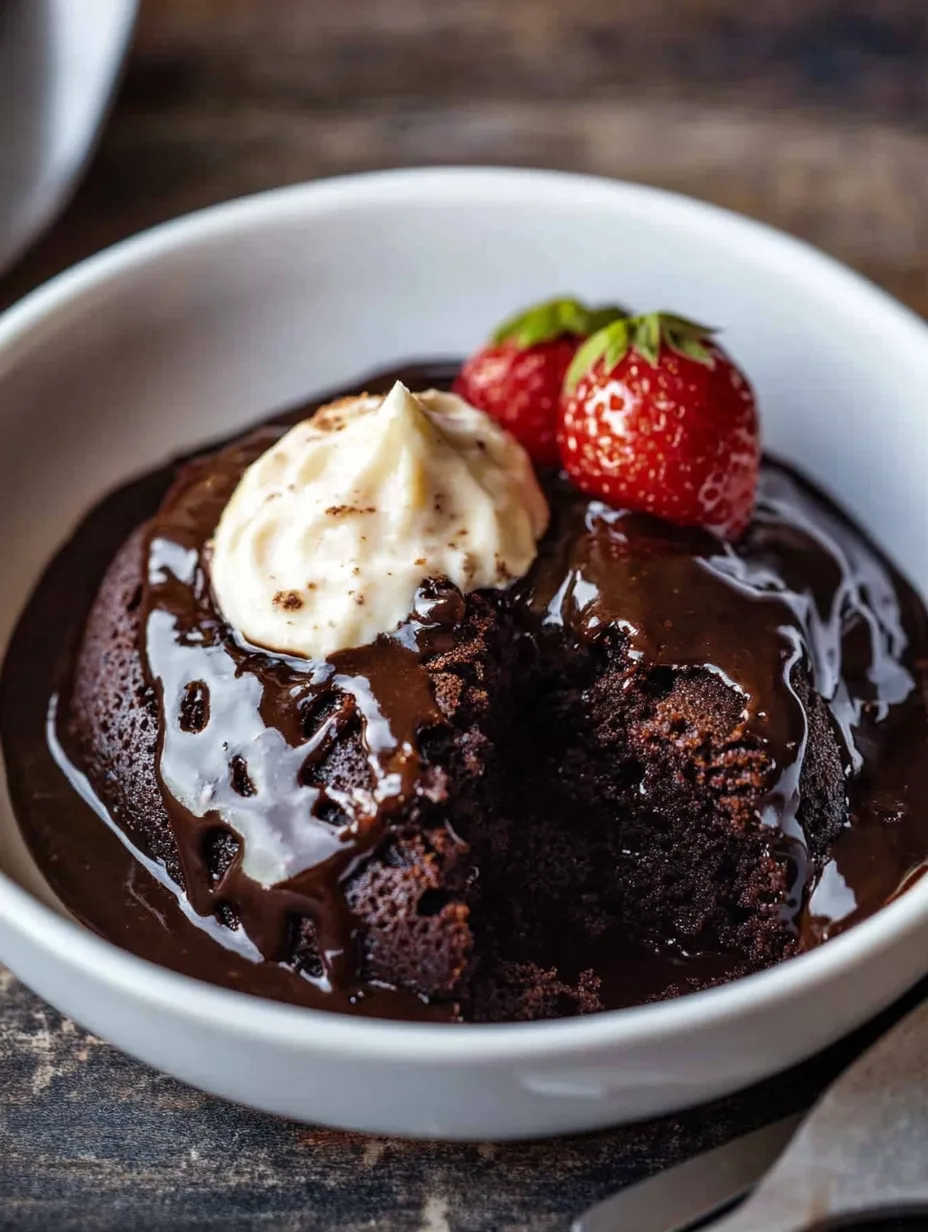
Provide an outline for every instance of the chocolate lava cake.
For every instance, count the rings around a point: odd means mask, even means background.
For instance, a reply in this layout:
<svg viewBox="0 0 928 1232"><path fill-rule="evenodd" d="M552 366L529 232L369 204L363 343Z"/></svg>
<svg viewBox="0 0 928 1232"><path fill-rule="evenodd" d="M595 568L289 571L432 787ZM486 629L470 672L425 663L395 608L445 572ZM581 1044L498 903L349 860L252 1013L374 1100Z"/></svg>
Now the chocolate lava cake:
<svg viewBox="0 0 928 1232"><path fill-rule="evenodd" d="M282 420L180 468L160 507L117 551L92 604L59 724L73 756L114 823L182 889L198 917L218 921L226 945L239 941L255 960L287 966L319 991L318 1004L351 1011L386 987L455 1021L504 1021L569 1015L675 995L771 965L815 942L813 897L838 838L869 811L864 792L891 733L916 712L924 730L923 680L916 686L908 642L925 638L924 609L902 580L842 515L785 467L764 462L754 520L736 544L586 498L554 471L541 477L553 516L530 572L509 589L463 592L438 576L423 583L411 618L395 633L312 666L244 644L225 627L209 586L209 539L245 467L285 431ZM223 819L231 809L281 810L281 826L297 825L317 857L282 883L264 886L242 870L242 838ZM205 791L212 805L197 817L179 801ZM437 383L434 369L402 374L414 389ZM275 738L255 744L255 721ZM389 389L393 373L366 388Z"/></svg>
<svg viewBox="0 0 928 1232"><path fill-rule="evenodd" d="M0 674L0 735L12 800L25 838L53 891L83 923L141 956L220 985L317 1008L384 1017L496 1022L570 1016L676 996L768 967L821 942L879 908L928 866L928 613L911 586L841 511L788 467L763 458L752 388L706 328L667 312L633 315L564 298L515 316L462 365L418 364L368 380L367 391L299 408L203 455L150 472L101 500L50 564L20 619Z"/></svg>

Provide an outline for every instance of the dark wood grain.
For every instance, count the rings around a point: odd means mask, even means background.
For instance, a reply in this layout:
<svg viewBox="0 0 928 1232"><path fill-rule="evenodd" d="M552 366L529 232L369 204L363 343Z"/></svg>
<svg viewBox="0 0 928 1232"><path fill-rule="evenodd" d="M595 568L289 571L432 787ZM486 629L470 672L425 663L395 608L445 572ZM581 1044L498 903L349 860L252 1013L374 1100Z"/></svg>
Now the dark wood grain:
<svg viewBox="0 0 928 1232"><path fill-rule="evenodd" d="M148 0L121 94L98 156L74 203L48 237L0 285L2 304L75 260L145 226L224 198L317 176L386 166L445 163L512 163L577 169L660 184L731 206L810 239L876 278L921 309L928 309L928 8L918 0L881 0L879 6L846 0L622 0L514 0L452 4L424 0Z"/></svg>
<svg viewBox="0 0 928 1232"><path fill-rule="evenodd" d="M928 8L918 0L860 4L844 0L623 0L515 0L451 4L428 0L150 0L144 8L124 84L95 161L71 205L51 231L0 284L0 304L8 303L62 267L140 228L233 195L322 175L383 166L453 162L555 166L644 180L731 206L808 238L867 273L918 309L928 312ZM711 1108L629 1129L550 1143L491 1146L418 1145L309 1129L213 1100L125 1058L54 1012L7 975L0 982L0 1229L421 1229L425 1232L566 1228L572 1215L620 1185L810 1100L880 1025L780 1079Z"/></svg>

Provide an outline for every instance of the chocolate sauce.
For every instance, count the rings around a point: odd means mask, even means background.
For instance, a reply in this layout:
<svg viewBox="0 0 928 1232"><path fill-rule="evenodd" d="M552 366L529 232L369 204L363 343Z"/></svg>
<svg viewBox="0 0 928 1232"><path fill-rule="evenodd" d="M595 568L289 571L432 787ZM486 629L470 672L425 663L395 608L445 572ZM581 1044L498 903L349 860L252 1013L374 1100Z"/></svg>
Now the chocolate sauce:
<svg viewBox="0 0 928 1232"><path fill-rule="evenodd" d="M746 535L734 546L700 530L676 527L647 515L614 510L558 480L552 503L557 517L531 573L520 586L542 625L568 629L588 642L613 625L627 634L632 655L658 667L709 669L743 697L744 733L764 750L770 765L767 795L761 804L761 821L780 832L796 871L795 892L782 913L807 937L830 935L844 918L839 904L826 902L837 875L834 860L819 880L824 887L810 886L806 839L799 821L800 781L808 734L806 712L794 686L794 669L802 665L831 710L849 786L851 828L857 828L872 807L874 781L886 782L885 738L890 729L911 723L904 754L927 788L928 775L917 768L928 748L925 712L925 665L916 663L928 643L925 607L900 576L835 506L790 470L767 459L762 470L754 519ZM914 833L905 849L916 866L928 855L928 805L918 803L919 793L897 781L883 801L898 820L909 818ZM883 870L879 902L871 884L843 897L857 919L860 899L872 910L892 892L890 880L908 875L901 867ZM835 860L858 848L848 835L837 845Z"/></svg>
<svg viewBox="0 0 928 1232"><path fill-rule="evenodd" d="M229 914L267 962L288 959L294 920L311 921L322 988L350 989L360 960L353 941L356 925L340 887L382 840L390 822L419 792L428 791L428 773L417 754L417 734L440 719L421 659L455 609L421 596L412 618L394 635L314 664L275 656L231 638L214 604L208 580L208 543L221 513L246 467L282 435L280 427L261 429L206 460L186 468L166 496L147 533L144 554L149 570L141 601L142 654L148 678L158 697L160 740L156 763L161 792L178 848L188 898L199 917ZM359 730L368 766L369 779L346 788L317 782L315 771L333 744L353 725ZM207 866L208 836L226 830L241 838L236 855L217 878Z"/></svg>
<svg viewBox="0 0 928 1232"><path fill-rule="evenodd" d="M92 512L50 567L19 622L0 679L0 728L16 814L37 861L61 900L90 927L139 954L204 979L283 1000L383 1016L447 1018L452 1007L426 1005L412 995L357 980L356 924L344 898L345 881L379 845L390 821L417 795L441 795L419 753L419 735L440 720L422 658L443 643L460 614L452 598L424 594L407 624L374 644L313 665L268 654L231 637L214 607L208 580L208 539L244 468L309 409L302 406L180 472L173 465L119 489ZM785 835L797 867L796 899L788 910L808 947L872 912L920 873L928 856L928 726L924 705L928 620L921 601L887 561L838 510L786 468L767 463L753 526L737 547L590 501L554 477L548 482L554 520L534 567L515 592L531 622L590 642L616 622L628 636L631 652L659 666L709 668L743 696L744 726L766 751L771 769L761 820ZM141 603L144 663L159 706L158 776L188 894L110 822L81 774L53 705L66 686L78 638L103 572L125 536L147 519L147 577ZM850 821L822 872L808 877L799 814L799 776L806 743L806 717L791 680L800 659L830 707L846 764ZM645 999L686 978L717 978L720 956L697 956L690 962L629 946L614 954L604 982L608 1005ZM360 735L367 772L349 786L319 781L315 768L349 727ZM311 923L319 968L294 972L284 965L294 917ZM413 388L448 384L453 366L419 365L363 383L372 393L388 388L397 375ZM247 842L256 814L279 841L262 853L272 868L288 860L286 880L262 885L260 844ZM219 830L232 836L234 853L218 875L205 865L206 838Z"/></svg>

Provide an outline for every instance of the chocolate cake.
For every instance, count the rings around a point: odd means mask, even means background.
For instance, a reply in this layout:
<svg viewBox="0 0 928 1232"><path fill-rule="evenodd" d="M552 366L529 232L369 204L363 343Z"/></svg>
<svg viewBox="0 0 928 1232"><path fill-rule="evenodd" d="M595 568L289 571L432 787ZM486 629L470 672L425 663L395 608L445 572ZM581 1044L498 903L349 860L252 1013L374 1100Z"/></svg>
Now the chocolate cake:
<svg viewBox="0 0 928 1232"><path fill-rule="evenodd" d="M300 410L114 499L86 523L111 538L132 528L113 556L97 550L85 589L94 595L73 663L60 655L48 668L48 692L62 690L52 715L54 756L147 866L185 906L187 924L168 921L178 937L208 926L216 973L187 940L160 960L218 981L344 1011L496 1022L577 1014L680 994L780 962L878 906L918 870L928 851L919 782L900 761L925 748L925 610L913 591L842 513L786 467L765 460L754 520L736 544L586 498L554 471L541 477L553 516L530 571L508 589L463 591L439 576L421 585L411 618L394 633L312 664L247 645L225 626L209 583L209 542L221 512L247 465L308 411ZM34 614L49 598L39 590L14 642L0 695L0 720L23 828L42 862L60 841L17 759L10 701L23 694L15 663L42 653ZM300 870L268 886L244 871L241 832L227 820L257 809L303 849ZM454 369L423 368L402 373L413 388L448 383ZM72 542L52 568L47 588L81 566ZM112 934L85 899L78 912L95 927ZM833 912L836 875L852 902ZM863 834L880 860L854 858ZM198 816L181 802L199 794L210 803ZM373 392L390 388L392 373L365 384ZM127 925L121 943L148 952ZM274 972L261 987L250 971Z"/></svg>

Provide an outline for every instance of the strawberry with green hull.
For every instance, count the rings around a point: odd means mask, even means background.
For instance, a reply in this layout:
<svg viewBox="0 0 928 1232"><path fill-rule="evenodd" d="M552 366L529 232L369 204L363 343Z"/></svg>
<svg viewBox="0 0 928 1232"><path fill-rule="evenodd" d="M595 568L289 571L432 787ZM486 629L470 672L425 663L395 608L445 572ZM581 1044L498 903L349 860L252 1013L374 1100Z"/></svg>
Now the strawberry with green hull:
<svg viewBox="0 0 928 1232"><path fill-rule="evenodd" d="M611 306L592 310L576 299L553 299L533 307L504 322L494 333L490 342L465 362L453 386L454 392L499 421L519 440L537 466L560 466L560 459L555 437L560 399L565 377L581 343L604 326L626 314L622 308Z"/></svg>
<svg viewBox="0 0 928 1232"><path fill-rule="evenodd" d="M761 452L755 397L747 379L713 339L714 331L666 312L615 319L579 347L566 375L556 438L564 467L578 488L613 505L645 512L682 526L700 526L733 540L747 528L754 507Z"/></svg>

